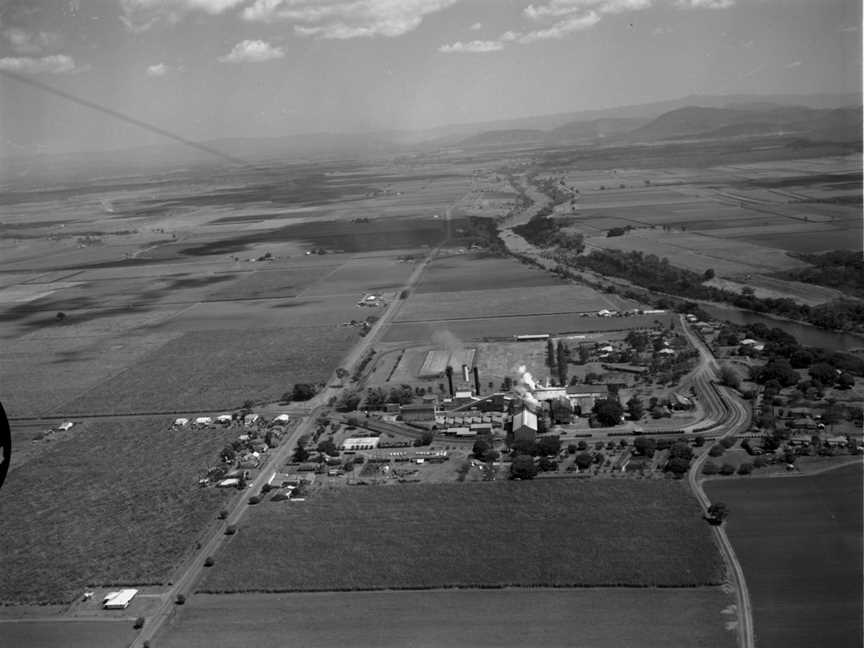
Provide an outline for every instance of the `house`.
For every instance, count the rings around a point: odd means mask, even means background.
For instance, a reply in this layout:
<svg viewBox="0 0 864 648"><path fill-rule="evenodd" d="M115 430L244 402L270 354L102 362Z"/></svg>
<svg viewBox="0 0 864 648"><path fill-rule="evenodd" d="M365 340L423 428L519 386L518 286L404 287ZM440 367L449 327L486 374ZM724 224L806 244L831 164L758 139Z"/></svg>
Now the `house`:
<svg viewBox="0 0 864 648"><path fill-rule="evenodd" d="M517 441L524 440L534 441L537 435L538 425L537 417L535 413L527 409L524 409L514 415L512 423L513 438Z"/></svg>
<svg viewBox="0 0 864 648"><path fill-rule="evenodd" d="M103 609L126 609L131 601L138 592L138 589L121 589L123 590L109 592L103 600Z"/></svg>
<svg viewBox="0 0 864 648"><path fill-rule="evenodd" d="M688 410L693 408L694 404L692 400L688 397L684 395L677 392L673 392L671 400L672 400L672 409L677 410Z"/></svg>
<svg viewBox="0 0 864 648"><path fill-rule="evenodd" d="M176 418L173 424L176 427L184 427L189 424L189 419L187 418Z"/></svg>
<svg viewBox="0 0 864 648"><path fill-rule="evenodd" d="M224 425L230 425L232 421L232 416L229 414L222 414L216 417L217 423Z"/></svg>
<svg viewBox="0 0 864 648"><path fill-rule="evenodd" d="M275 424L283 424L289 422L290 418L291 417L287 414L281 414L274 418L272 422Z"/></svg>
<svg viewBox="0 0 864 648"><path fill-rule="evenodd" d="M245 415L243 421L244 421L244 425L248 426L252 426L258 424L262 417L258 414L253 413Z"/></svg>
<svg viewBox="0 0 864 648"><path fill-rule="evenodd" d="M197 426L207 426L211 425L213 421L211 417L197 417L193 423Z"/></svg>
<svg viewBox="0 0 864 648"><path fill-rule="evenodd" d="M57 426L57 431L64 432L69 430L74 426L74 422L66 421Z"/></svg>
<svg viewBox="0 0 864 648"><path fill-rule="evenodd" d="M841 436L836 436L827 437L824 441L825 445L829 447L846 447L848 444L848 440L845 436Z"/></svg>

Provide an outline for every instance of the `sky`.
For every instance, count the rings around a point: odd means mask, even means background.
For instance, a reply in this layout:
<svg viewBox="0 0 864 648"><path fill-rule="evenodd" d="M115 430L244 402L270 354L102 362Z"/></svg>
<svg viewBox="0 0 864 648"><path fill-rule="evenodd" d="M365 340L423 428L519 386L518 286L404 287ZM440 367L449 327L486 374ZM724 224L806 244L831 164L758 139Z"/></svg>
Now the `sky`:
<svg viewBox="0 0 864 648"><path fill-rule="evenodd" d="M160 142L157 136L23 82L11 75L41 83L193 140L277 136L301 133L408 129L636 104L697 94L794 94L862 92L861 1L849 0L0 0L0 154L105 150Z"/></svg>

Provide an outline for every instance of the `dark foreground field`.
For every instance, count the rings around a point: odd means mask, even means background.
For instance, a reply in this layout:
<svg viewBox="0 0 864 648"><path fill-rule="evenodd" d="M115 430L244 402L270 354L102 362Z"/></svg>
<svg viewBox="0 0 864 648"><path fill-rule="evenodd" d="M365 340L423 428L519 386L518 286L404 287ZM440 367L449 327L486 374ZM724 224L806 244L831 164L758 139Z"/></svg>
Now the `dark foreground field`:
<svg viewBox="0 0 864 648"><path fill-rule="evenodd" d="M171 432L162 424L144 421L123 423L104 421L89 424L70 438L53 442L53 447L9 474L0 501L0 603L67 603L91 584L140 584L164 582L182 555L190 549L227 497L226 492L199 488L196 482L203 466L212 465L221 447L237 433L216 430Z"/></svg>
<svg viewBox="0 0 864 648"><path fill-rule="evenodd" d="M128 646L134 639L138 632L134 630L132 621L128 620L111 621L103 620L65 620L49 621L31 620L0 623L0 646L6 647L73 648L117 648Z"/></svg>
<svg viewBox="0 0 864 648"><path fill-rule="evenodd" d="M327 648L339 646L387 648L460 647L589 646L593 648L732 648L736 643L734 630L726 630L726 623L735 617L729 614L730 597L718 587L677 589L621 588L600 589L462 590L410 592L371 592L280 594L198 595L190 600L158 642L162 648L233 648L237 646Z"/></svg>
<svg viewBox="0 0 864 648"><path fill-rule="evenodd" d="M840 468L809 477L770 478L709 482L706 489L710 499L727 503L731 510L727 530L743 569L751 593L757 642L760 648L801 648L813 646L861 647L862 640L862 466Z"/></svg>
<svg viewBox="0 0 864 648"><path fill-rule="evenodd" d="M563 479L538 482L511 482L355 487L322 492L303 502L263 502L254 509L218 557L199 589L210 592L332 590L496 586L696 586L716 584L722 581L721 560L695 501L680 482L586 482Z"/></svg>

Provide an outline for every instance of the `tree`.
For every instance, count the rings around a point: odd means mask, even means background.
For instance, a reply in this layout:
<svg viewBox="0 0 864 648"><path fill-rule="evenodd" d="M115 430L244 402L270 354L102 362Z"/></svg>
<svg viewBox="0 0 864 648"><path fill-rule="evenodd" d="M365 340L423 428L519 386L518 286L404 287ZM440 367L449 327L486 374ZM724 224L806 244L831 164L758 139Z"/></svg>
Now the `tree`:
<svg viewBox="0 0 864 648"><path fill-rule="evenodd" d="M630 331L624 341L632 348L639 353L642 353L648 346L650 339L647 333L640 331Z"/></svg>
<svg viewBox="0 0 864 648"><path fill-rule="evenodd" d="M555 363L556 359L554 345L552 339L547 339L546 362L547 366L551 369L555 369Z"/></svg>
<svg viewBox="0 0 864 648"><path fill-rule="evenodd" d="M698 435L693 438L693 440L695 447L700 448L704 446L705 442L705 438L700 435Z"/></svg>
<svg viewBox="0 0 864 648"><path fill-rule="evenodd" d="M644 404L639 398L634 395L632 398L627 401L627 408L630 419L634 421L640 420L644 414Z"/></svg>
<svg viewBox="0 0 864 648"><path fill-rule="evenodd" d="M577 455L574 459L574 464L581 470L585 470L591 466L593 462L593 458L591 454L585 452Z"/></svg>
<svg viewBox="0 0 864 648"><path fill-rule="evenodd" d="M853 388L855 384L855 380L853 376L848 373L842 373L837 379L837 387L844 390Z"/></svg>
<svg viewBox="0 0 864 648"><path fill-rule="evenodd" d="M728 463L724 463L720 469L720 474L728 476L735 473L735 468L732 464Z"/></svg>
<svg viewBox="0 0 864 648"><path fill-rule="evenodd" d="M472 452L475 458L482 461L490 449L490 445L486 440L482 439L478 439L474 444Z"/></svg>
<svg viewBox="0 0 864 648"><path fill-rule="evenodd" d="M638 454L650 458L654 455L656 448L656 440L652 438L639 436L634 441L634 448Z"/></svg>
<svg viewBox="0 0 864 648"><path fill-rule="evenodd" d="M398 403L402 405L411 403L414 397L414 392L410 385L403 384L398 387L392 387L389 393L388 401Z"/></svg>
<svg viewBox="0 0 864 648"><path fill-rule="evenodd" d="M365 407L368 409L381 409L385 404L387 400L387 395L381 387L374 388L367 388L365 399Z"/></svg>
<svg viewBox="0 0 864 648"><path fill-rule="evenodd" d="M67 315L63 312L58 312L56 315L56 319L59 323L60 322L64 321L67 317Z"/></svg>
<svg viewBox="0 0 864 648"><path fill-rule="evenodd" d="M748 462L744 462L739 465L737 473L740 475L748 475L752 473L753 469L753 464Z"/></svg>
<svg viewBox="0 0 864 648"><path fill-rule="evenodd" d="M336 375L339 380L344 380L349 374L349 373L346 369L342 368L337 368L336 371Z"/></svg>
<svg viewBox="0 0 864 648"><path fill-rule="evenodd" d="M712 462L707 462L703 465L702 472L705 475L716 475L719 470L718 466Z"/></svg>
<svg viewBox="0 0 864 648"><path fill-rule="evenodd" d="M703 278L705 281L709 281L715 277L715 272L713 268L710 268L705 270L703 274Z"/></svg>
<svg viewBox="0 0 864 648"><path fill-rule="evenodd" d="M729 365L723 364L720 369L720 376L722 384L723 384L734 389L738 389L741 383L741 379L735 369Z"/></svg>
<svg viewBox="0 0 864 648"><path fill-rule="evenodd" d="M820 381L824 385L830 385L834 383L837 376L836 371L833 366L824 362L820 362L810 366L808 372L812 379Z"/></svg>
<svg viewBox="0 0 864 648"><path fill-rule="evenodd" d="M568 374L569 352L567 348L562 341L559 340L557 344L556 357L556 365L559 384L563 386L567 384Z"/></svg>
<svg viewBox="0 0 864 648"><path fill-rule="evenodd" d="M515 457L511 463L510 476L511 479L533 479L536 475L538 471L533 459L530 455L520 454Z"/></svg>
<svg viewBox="0 0 864 648"><path fill-rule="evenodd" d="M719 457L723 455L725 451L725 449L722 445L716 444L709 449L709 456L714 457Z"/></svg>
<svg viewBox="0 0 864 648"><path fill-rule="evenodd" d="M669 452L670 458L680 458L685 460L688 462L693 458L693 450L687 443L679 442L672 445Z"/></svg>
<svg viewBox="0 0 864 648"><path fill-rule="evenodd" d="M306 461L309 457L309 453L306 449L304 445L298 441L298 443L294 450L293 455L293 459L295 462L302 463Z"/></svg>
<svg viewBox="0 0 864 648"><path fill-rule="evenodd" d="M307 401L314 397L317 391L315 385L304 383L298 383L293 386L291 396L291 400L296 401Z"/></svg>
<svg viewBox="0 0 864 648"><path fill-rule="evenodd" d="M519 455L526 455L533 456L537 454L537 449L536 444L534 441L526 439L520 439L513 442L511 446L514 456Z"/></svg>
<svg viewBox="0 0 864 648"><path fill-rule="evenodd" d="M763 384L770 380L775 379L784 387L789 387L797 384L799 380L799 375L791 366L785 358L774 358L759 370L755 372L754 378L758 382Z"/></svg>
<svg viewBox="0 0 864 648"><path fill-rule="evenodd" d="M707 511L709 520L714 524L720 524L729 516L729 509L723 502L718 502L709 506L708 511Z"/></svg>
<svg viewBox="0 0 864 648"><path fill-rule="evenodd" d="M360 396L356 390L347 390L342 393L335 404L336 409L341 412L348 412L356 410L360 402Z"/></svg>
<svg viewBox="0 0 864 648"><path fill-rule="evenodd" d="M339 456L339 451L332 439L328 438L319 442L316 448L318 452L329 455L334 457Z"/></svg>
<svg viewBox="0 0 864 648"><path fill-rule="evenodd" d="M538 438L536 443L537 449L537 453L542 456L555 455L560 451L561 445L560 437L556 435L546 435Z"/></svg>
<svg viewBox="0 0 864 648"><path fill-rule="evenodd" d="M602 426L607 427L615 426L619 424L624 410L621 404L617 400L607 399L601 399L595 402L592 412Z"/></svg>
<svg viewBox="0 0 864 648"><path fill-rule="evenodd" d="M671 472L679 478L685 474L690 469L690 461L681 457L673 457L667 462L666 469L667 471Z"/></svg>
<svg viewBox="0 0 864 648"><path fill-rule="evenodd" d="M539 470L545 472L549 472L557 470L558 465L556 461L550 457L544 456L540 458L538 464Z"/></svg>

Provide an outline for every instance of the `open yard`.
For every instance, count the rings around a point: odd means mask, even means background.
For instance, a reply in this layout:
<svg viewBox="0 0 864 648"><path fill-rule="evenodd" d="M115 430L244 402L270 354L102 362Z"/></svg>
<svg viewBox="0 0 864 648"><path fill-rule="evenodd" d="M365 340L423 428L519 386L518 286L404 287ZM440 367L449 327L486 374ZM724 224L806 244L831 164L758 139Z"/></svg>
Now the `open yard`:
<svg viewBox="0 0 864 648"><path fill-rule="evenodd" d="M727 531L743 568L752 599L756 637L759 648L801 648L813 646L858 647L862 645L862 468L860 464L809 476L752 478L707 482L705 488L711 500L725 502L730 508Z"/></svg>
<svg viewBox="0 0 864 648"><path fill-rule="evenodd" d="M0 499L0 601L5 603L42 602L68 602L90 584L140 584L165 582L183 554L191 548L227 497L226 492L200 488L197 483L203 469L214 464L220 449L237 433L219 430L170 432L165 421L141 421L131 422L102 421L89 423L10 474Z"/></svg>
<svg viewBox="0 0 864 648"><path fill-rule="evenodd" d="M404 588L538 586L698 586L718 584L723 580L722 562L696 502L680 482L619 482L589 483L568 479L537 482L495 482L475 484L409 485L340 489L317 493L303 502L264 502L251 511L238 532L224 548L198 589L208 592L336 590Z"/></svg>
<svg viewBox="0 0 864 648"><path fill-rule="evenodd" d="M238 645L278 648L287 645L321 648L344 645L360 648L504 647L543 646L551 648L579 645L603 648L634 646L641 648L733 648L736 644L736 633L725 626L733 618L728 607L733 599L718 587L677 589L629 588L478 590L272 594L196 595L182 608L171 627L160 638L159 645L168 648L232 648Z"/></svg>

